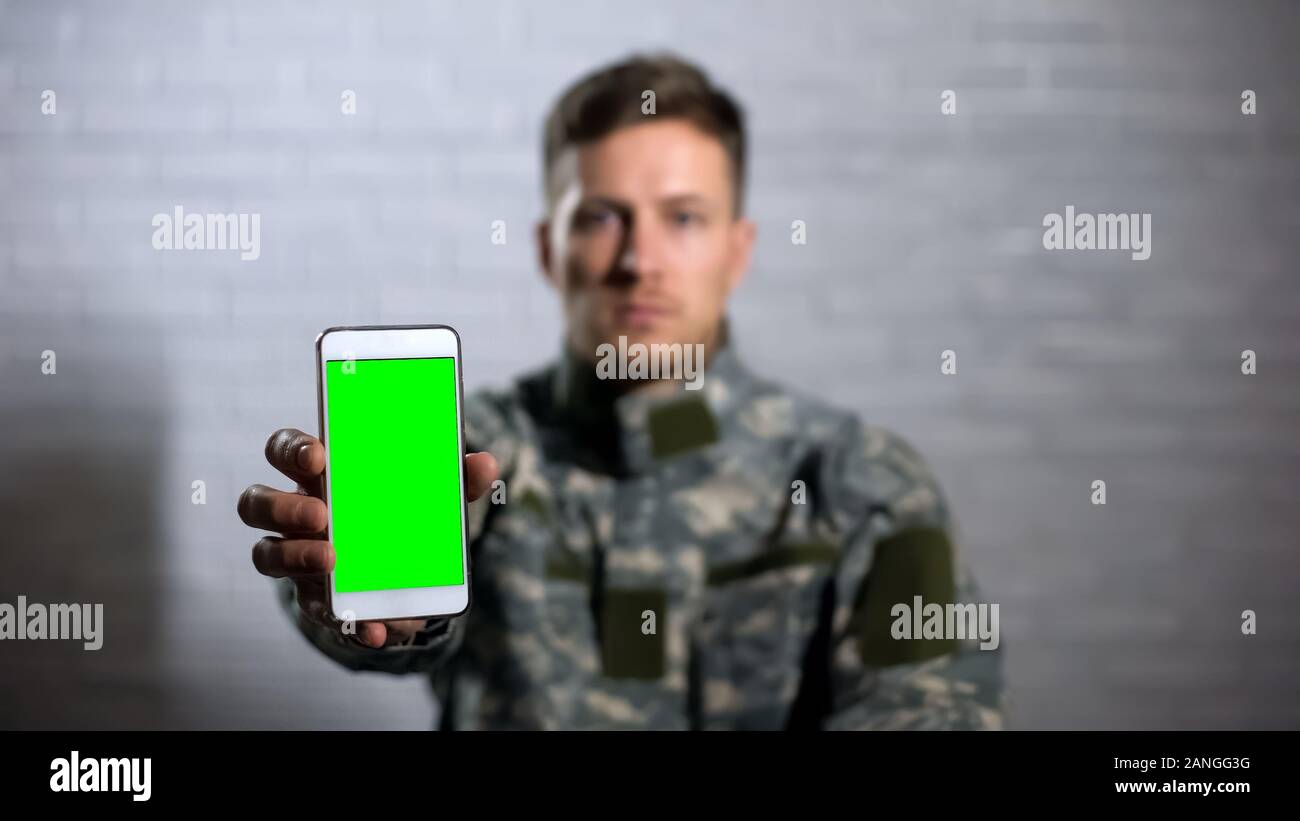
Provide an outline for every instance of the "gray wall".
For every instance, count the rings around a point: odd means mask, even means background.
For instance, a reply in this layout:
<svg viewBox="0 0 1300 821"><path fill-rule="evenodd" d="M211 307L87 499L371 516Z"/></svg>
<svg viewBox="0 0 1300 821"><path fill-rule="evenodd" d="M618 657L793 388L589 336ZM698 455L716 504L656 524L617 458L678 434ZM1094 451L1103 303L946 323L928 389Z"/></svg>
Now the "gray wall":
<svg viewBox="0 0 1300 821"><path fill-rule="evenodd" d="M0 5L0 597L108 603L106 649L86 654L70 643L0 643L0 727L428 727L436 711L421 681L346 674L312 652L281 616L248 558L254 534L237 522L233 502L246 483L277 480L260 455L266 434L284 424L316 429L311 339L328 324L443 321L463 332L469 388L500 383L559 349L559 311L537 274L529 228L539 211L538 123L555 93L578 74L635 48L667 46L701 61L746 104L753 125L752 212L761 227L755 265L733 308L740 344L756 369L827 397L909 437L930 457L956 509L965 553L1001 613L1017 726L1036 728L1300 727L1300 619L1296 615L1300 413L1300 241L1297 7L1284 3L535 3L511 0L457 4L9 2ZM1040 220L1070 203L1085 211L1151 211L1155 251L1146 263L1119 252L1045 252ZM262 258L242 263L234 253L153 251L150 218L181 203L187 210L261 213ZM958 375L939 375L939 351L957 351ZM957 90L957 116L939 115L939 92ZM1093 479L1108 481L1108 505L1088 503ZM1239 373L1242 349L1258 351L1259 374ZM1241 636L1240 612L1257 611L1259 635ZM341 90L357 91L357 116L339 113ZM1259 114L1241 115L1240 92L1257 91ZM808 245L789 243L793 219L807 221ZM57 92L57 115L41 115L41 90ZM58 374L39 373L44 349L57 351ZM208 505L191 505L191 482L206 481ZM507 245L490 244L489 225L508 224Z"/></svg>

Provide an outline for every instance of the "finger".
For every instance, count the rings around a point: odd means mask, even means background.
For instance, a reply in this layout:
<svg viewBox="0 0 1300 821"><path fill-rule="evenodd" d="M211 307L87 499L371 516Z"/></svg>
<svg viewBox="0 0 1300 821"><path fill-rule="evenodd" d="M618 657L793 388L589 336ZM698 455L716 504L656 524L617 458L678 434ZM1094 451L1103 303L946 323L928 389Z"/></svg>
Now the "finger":
<svg viewBox="0 0 1300 821"><path fill-rule="evenodd" d="M466 457L466 477L467 491L471 502L476 500L488 491L494 481L498 478L499 470L497 460L489 453L485 452L469 453Z"/></svg>
<svg viewBox="0 0 1300 821"><path fill-rule="evenodd" d="M388 635L388 642L395 643L407 640L418 631L423 628L426 622L424 619L403 619L401 620L392 620L384 622Z"/></svg>
<svg viewBox="0 0 1300 821"><path fill-rule="evenodd" d="M298 592L298 603L306 618L314 622L334 629L366 646L377 649L392 641L401 641L424 625L424 620L404 620L389 622L371 622L341 621L330 611L322 578L318 576L307 576L294 579Z"/></svg>
<svg viewBox="0 0 1300 821"><path fill-rule="evenodd" d="M327 601L325 587L321 576L307 576L294 579L297 590L297 599L300 610L300 619L333 630L345 631L349 629L345 623L338 620L332 613Z"/></svg>
<svg viewBox="0 0 1300 821"><path fill-rule="evenodd" d="M268 536L259 540L253 547L252 560L259 573L273 578L312 576L328 573L333 567L335 555L332 545L328 542L317 540L289 539Z"/></svg>
<svg viewBox="0 0 1300 821"><path fill-rule="evenodd" d="M326 577L319 575L299 576L293 580L296 587L298 604L306 616L312 621L347 634L351 632L354 623L339 619L332 611L327 600Z"/></svg>
<svg viewBox="0 0 1300 821"><path fill-rule="evenodd" d="M388 637L387 626L382 622L360 622L355 624L356 630L355 636L358 641L372 648L380 648L384 646Z"/></svg>
<svg viewBox="0 0 1300 821"><path fill-rule="evenodd" d="M405 641L425 625L425 620L420 619L379 622L363 622L340 620L331 612L325 597L325 587L318 577L305 577L295 580L298 590L298 602L306 618L314 622L327 626L364 645L375 649Z"/></svg>
<svg viewBox="0 0 1300 821"><path fill-rule="evenodd" d="M310 491L314 492L319 486L320 477L325 467L325 454L323 445L317 438L299 430L291 428L285 428L277 431L268 438L265 448L265 454L268 462L286 476L301 484Z"/></svg>
<svg viewBox="0 0 1300 821"><path fill-rule="evenodd" d="M312 621L323 624L329 624L329 615L325 592L325 587L320 576L302 576L293 580L297 590L297 600L300 608L307 616Z"/></svg>
<svg viewBox="0 0 1300 821"><path fill-rule="evenodd" d="M264 485L256 484L249 487L241 494L237 507L241 520L249 526L283 533L306 534L319 534L325 530L327 522L327 508L323 501L305 494L282 491Z"/></svg>

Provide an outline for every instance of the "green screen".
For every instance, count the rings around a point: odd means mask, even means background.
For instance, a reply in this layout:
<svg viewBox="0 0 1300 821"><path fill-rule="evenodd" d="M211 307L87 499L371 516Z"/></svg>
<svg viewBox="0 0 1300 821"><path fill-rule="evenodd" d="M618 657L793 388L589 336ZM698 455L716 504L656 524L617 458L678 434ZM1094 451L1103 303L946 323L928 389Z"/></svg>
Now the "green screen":
<svg viewBox="0 0 1300 821"><path fill-rule="evenodd" d="M452 358L334 360L326 362L327 442L329 457L329 502L332 513L336 592L349 592L454 585L463 583L457 404L456 364Z"/></svg>

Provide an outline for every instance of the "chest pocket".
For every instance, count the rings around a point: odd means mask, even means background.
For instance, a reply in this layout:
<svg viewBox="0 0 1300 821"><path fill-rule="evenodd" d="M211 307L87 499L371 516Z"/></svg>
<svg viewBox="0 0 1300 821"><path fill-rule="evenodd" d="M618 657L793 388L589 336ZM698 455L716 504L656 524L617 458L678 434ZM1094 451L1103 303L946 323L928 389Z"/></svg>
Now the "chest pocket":
<svg viewBox="0 0 1300 821"><path fill-rule="evenodd" d="M663 676L666 665L664 640L668 600L667 591L660 587L636 587L614 586L606 583L601 550L597 548L582 558L558 544L548 551L545 574L545 587L547 617L556 639L580 643L589 649L594 663L588 664L589 670L611 678L656 679Z"/></svg>
<svg viewBox="0 0 1300 821"><path fill-rule="evenodd" d="M820 591L837 553L832 545L819 541L793 542L781 542L751 558L709 567L703 612L695 636L700 700L705 728L778 729L784 725L790 705L797 695L804 653L816 627Z"/></svg>
<svg viewBox="0 0 1300 821"><path fill-rule="evenodd" d="M662 587L612 585L607 583L602 549L593 523L583 521L581 510L559 511L534 497L524 500L547 525L549 534L543 558L544 623L549 644L557 649L557 655L577 669L569 671L597 674L616 679L656 679L662 677L666 668L664 636L668 595Z"/></svg>

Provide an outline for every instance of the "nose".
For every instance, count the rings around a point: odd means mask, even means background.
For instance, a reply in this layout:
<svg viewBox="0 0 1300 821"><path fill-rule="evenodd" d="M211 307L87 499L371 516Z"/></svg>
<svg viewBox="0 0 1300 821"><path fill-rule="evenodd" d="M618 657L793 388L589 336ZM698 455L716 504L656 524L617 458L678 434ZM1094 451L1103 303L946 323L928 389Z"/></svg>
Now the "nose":
<svg viewBox="0 0 1300 821"><path fill-rule="evenodd" d="M618 256L616 267L621 274L641 280L657 278L661 273L661 244L662 238L652 219L632 213L624 215L623 243Z"/></svg>

